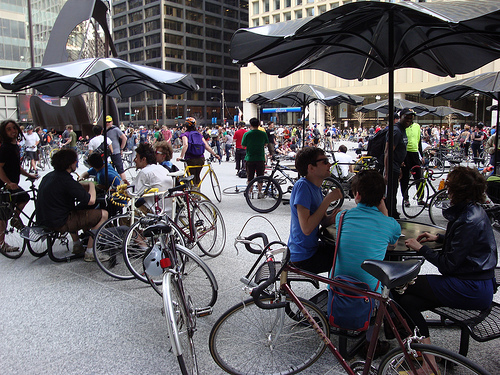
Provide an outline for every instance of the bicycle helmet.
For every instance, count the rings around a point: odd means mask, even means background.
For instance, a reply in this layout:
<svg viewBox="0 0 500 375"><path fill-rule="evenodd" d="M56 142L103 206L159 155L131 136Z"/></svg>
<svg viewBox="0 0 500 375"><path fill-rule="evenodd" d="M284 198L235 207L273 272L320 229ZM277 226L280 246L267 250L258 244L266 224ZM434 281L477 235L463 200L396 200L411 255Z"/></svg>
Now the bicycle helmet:
<svg viewBox="0 0 500 375"><path fill-rule="evenodd" d="M155 244L151 250L143 260L143 264L145 272L148 276L161 276L163 273L163 269L160 264L162 257L162 252L158 244Z"/></svg>
<svg viewBox="0 0 500 375"><path fill-rule="evenodd" d="M194 117L188 117L187 119L186 117L186 122L190 123L190 124L195 126L196 125L196 121Z"/></svg>

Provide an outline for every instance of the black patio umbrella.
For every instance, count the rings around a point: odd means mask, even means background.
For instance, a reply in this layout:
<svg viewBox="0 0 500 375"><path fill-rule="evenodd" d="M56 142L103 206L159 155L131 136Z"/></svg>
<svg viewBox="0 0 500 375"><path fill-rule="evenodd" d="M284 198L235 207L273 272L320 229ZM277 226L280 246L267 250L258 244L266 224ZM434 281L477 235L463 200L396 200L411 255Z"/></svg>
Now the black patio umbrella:
<svg viewBox="0 0 500 375"><path fill-rule="evenodd" d="M190 75L158 69L142 65L133 64L116 58L91 58L62 63L30 68L16 75L11 74L0 78L0 83L4 88L15 92L27 89L33 88L46 95L60 97L67 97L76 96L88 92L97 92L103 96L103 124L105 143L107 138L107 132L105 120L106 116L106 97L125 98L136 95L147 90L153 90L169 95L179 95L189 90L198 90L198 86ZM107 163L105 172L106 184L108 179ZM105 160L107 157L107 150L105 149Z"/></svg>
<svg viewBox="0 0 500 375"><path fill-rule="evenodd" d="M261 104L269 102L277 102L283 105L288 106L299 105L302 109L304 115L303 130L303 140L305 143L305 108L310 104L314 102L319 102L327 106L334 106L344 102L353 105L357 105L362 103L364 99L363 97L348 94L326 88L321 86L308 84L298 84L291 86L255 94L246 99L248 103Z"/></svg>
<svg viewBox="0 0 500 375"><path fill-rule="evenodd" d="M439 96L449 100L458 100L477 93L485 95L496 100L500 100L500 72L492 72L478 75L472 77L443 84L424 89L421 90L420 95L425 98L431 98ZM496 136L495 137L495 157L494 174L496 174L498 161L498 132L495 132ZM496 123L499 124L499 111L497 111Z"/></svg>
<svg viewBox="0 0 500 375"><path fill-rule="evenodd" d="M393 104L394 112L398 110L407 109L413 109L418 117L429 113L435 111L436 107L431 106L407 100L401 99L394 99ZM389 99L383 100L361 106L355 109L356 112L361 112L366 113L372 111L377 111L385 114L389 114Z"/></svg>
<svg viewBox="0 0 500 375"><path fill-rule="evenodd" d="M406 2L395 3L362 1L347 4L315 17L238 30L232 37L230 53L235 62L241 64L253 63L265 73L283 77L300 70L309 69L318 69L346 79L370 79L388 73L388 85L389 107L393 108L394 86L394 70L401 68L418 68L440 76L451 76L468 73L500 57L500 2L487 0L424 3ZM393 113L389 112L389 149L393 148ZM392 166L393 154L389 152L389 162ZM388 195L393 188L389 185Z"/></svg>

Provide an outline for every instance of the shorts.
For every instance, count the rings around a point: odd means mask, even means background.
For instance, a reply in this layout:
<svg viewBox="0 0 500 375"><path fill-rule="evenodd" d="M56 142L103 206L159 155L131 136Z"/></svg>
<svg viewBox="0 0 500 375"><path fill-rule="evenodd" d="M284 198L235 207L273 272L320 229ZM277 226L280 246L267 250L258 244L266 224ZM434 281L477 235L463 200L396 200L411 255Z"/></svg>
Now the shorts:
<svg viewBox="0 0 500 375"><path fill-rule="evenodd" d="M85 210L77 210L71 211L64 225L57 228L52 228L56 231L61 232L70 232L74 233L80 230L88 231L89 230L98 224L102 217L101 209L87 209Z"/></svg>
<svg viewBox="0 0 500 375"><path fill-rule="evenodd" d="M270 155L273 156L275 155L275 147L274 143L268 143L268 150Z"/></svg>
<svg viewBox="0 0 500 375"><path fill-rule="evenodd" d="M265 171L265 162L263 161L247 161L246 163L247 177L247 181L250 182L255 176L255 175L259 176L263 176Z"/></svg>
<svg viewBox="0 0 500 375"><path fill-rule="evenodd" d="M124 171L123 165L123 161L120 153L116 154L112 154L111 156L111 160L118 174L122 174Z"/></svg>
<svg viewBox="0 0 500 375"><path fill-rule="evenodd" d="M37 161L39 160L38 156L37 151L26 151L26 158L29 160L33 160Z"/></svg>

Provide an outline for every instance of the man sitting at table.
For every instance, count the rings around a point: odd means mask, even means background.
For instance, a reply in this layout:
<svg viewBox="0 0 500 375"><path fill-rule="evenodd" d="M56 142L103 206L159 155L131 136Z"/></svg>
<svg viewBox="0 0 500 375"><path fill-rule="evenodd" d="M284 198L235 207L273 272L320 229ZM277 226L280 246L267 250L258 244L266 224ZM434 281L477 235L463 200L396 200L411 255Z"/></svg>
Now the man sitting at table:
<svg viewBox="0 0 500 375"><path fill-rule="evenodd" d="M291 216L290 233L288 244L290 250L291 262L298 267L316 273L326 272L330 270L333 260L334 248L319 240L318 234L319 230L319 225L328 226L332 224L339 209L335 209L329 216L326 212L330 204L342 198L342 191L336 189L323 198L321 186L325 178L329 177L331 164L322 149L315 147L309 147L300 150L296 155L295 166L301 178L294 185L290 199Z"/></svg>
<svg viewBox="0 0 500 375"><path fill-rule="evenodd" d="M381 287L376 279L361 268L362 262L367 259L383 260L388 246L396 243L401 233L401 228L398 222L393 218L388 216L388 211L384 201L385 183L383 176L376 170L362 170L354 177L351 185L357 206L346 212L343 219L337 253L334 276L343 275L348 275L368 284L371 290L381 292ZM385 342L378 342L376 352L377 356L385 354L389 348L389 344ZM338 226L341 213L336 216L336 226ZM371 328L367 333L367 341L371 337ZM367 351L369 340L365 344L365 351Z"/></svg>

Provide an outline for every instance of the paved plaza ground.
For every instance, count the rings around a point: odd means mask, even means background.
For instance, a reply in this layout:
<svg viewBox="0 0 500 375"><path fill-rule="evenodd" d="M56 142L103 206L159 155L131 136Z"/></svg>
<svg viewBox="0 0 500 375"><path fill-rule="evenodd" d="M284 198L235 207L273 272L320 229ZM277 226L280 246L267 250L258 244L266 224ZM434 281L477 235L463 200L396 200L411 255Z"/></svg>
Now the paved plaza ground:
<svg viewBox="0 0 500 375"><path fill-rule="evenodd" d="M47 257L33 258L27 250L21 258L12 261L0 255L0 338L0 374L180 374L177 362L170 350L166 324L161 312L162 300L148 285L135 280L123 281L112 279L100 270L96 264L77 260L70 263L54 263ZM200 373L213 375L224 373L211 358L208 347L208 336L215 321L230 307L247 297L243 292L239 280L254 262L255 256L242 249L237 253L233 245L245 222L254 214L241 195L223 195L222 202L218 204L226 223L227 235L226 247L219 257L206 260L216 277L219 285L218 300L211 316L197 319L196 348ZM492 374L498 374L500 367L500 340L481 343L470 340L469 358L481 364ZM458 352L460 332L457 328L432 329L431 334L434 344ZM283 241L288 239L290 207L282 205L275 212L263 215L272 222ZM342 374L343 370L327 351L319 361L302 373L307 374ZM235 173L234 161L214 165L222 187L245 183ZM244 230L244 235L259 231L271 232L270 226L263 218ZM300 292L305 297L314 295L316 290L304 287ZM427 262L422 269L424 273L437 272ZM202 190L213 199L209 184ZM425 212L419 219L423 222L430 222ZM346 209L354 206L354 201L345 201ZM234 355L238 356L238 342L234 342ZM499 292L495 299L500 302Z"/></svg>

